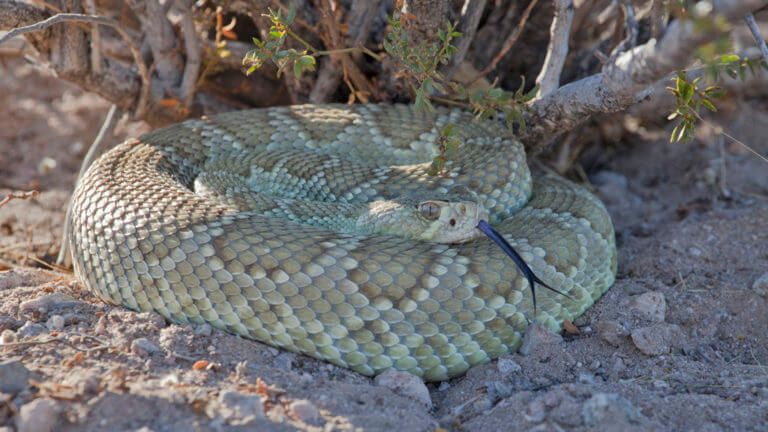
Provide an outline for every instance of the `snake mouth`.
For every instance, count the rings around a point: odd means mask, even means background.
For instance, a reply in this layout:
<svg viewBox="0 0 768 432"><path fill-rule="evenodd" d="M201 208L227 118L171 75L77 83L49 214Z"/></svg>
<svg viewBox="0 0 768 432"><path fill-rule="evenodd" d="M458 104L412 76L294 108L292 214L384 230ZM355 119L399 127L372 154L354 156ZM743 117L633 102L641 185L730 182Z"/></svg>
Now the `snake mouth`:
<svg viewBox="0 0 768 432"><path fill-rule="evenodd" d="M477 229L481 231L499 246L513 261L522 272L524 276L527 280L531 290L533 298L534 316L535 317L537 308L535 288L536 283L537 283L548 289L569 299L574 300L571 296L550 286L537 277L533 271L523 259L507 241L504 237L489 225L486 221L481 219L477 225Z"/></svg>

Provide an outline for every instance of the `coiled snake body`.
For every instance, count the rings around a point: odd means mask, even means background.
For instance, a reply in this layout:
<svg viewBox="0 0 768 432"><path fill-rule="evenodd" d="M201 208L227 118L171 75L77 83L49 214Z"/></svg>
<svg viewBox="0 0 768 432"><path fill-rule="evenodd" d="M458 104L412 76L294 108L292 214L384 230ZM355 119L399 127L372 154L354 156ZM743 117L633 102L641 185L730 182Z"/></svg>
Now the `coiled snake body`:
<svg viewBox="0 0 768 432"><path fill-rule="evenodd" d="M382 201L433 193L439 198L458 189L475 197L494 227L513 245L537 276L569 297L538 289L536 320L557 331L564 319L572 319L584 312L613 282L617 265L612 222L601 202L586 190L554 176L531 179L522 145L496 123L475 121L470 113L440 108L429 118L404 105L329 105L284 107L235 112L181 123L160 129L115 147L91 166L76 189L70 233L76 273L92 293L107 301L142 311L154 310L175 322L207 323L240 335L372 375L391 368L408 371L429 380L443 380L517 348L533 316L533 306L527 280L502 250L485 236L461 243L426 241L366 229L368 209ZM457 159L442 176L427 176L439 130L452 121L462 143ZM418 224L410 220L389 220L384 225L409 231ZM425 214L441 218L431 203Z"/></svg>

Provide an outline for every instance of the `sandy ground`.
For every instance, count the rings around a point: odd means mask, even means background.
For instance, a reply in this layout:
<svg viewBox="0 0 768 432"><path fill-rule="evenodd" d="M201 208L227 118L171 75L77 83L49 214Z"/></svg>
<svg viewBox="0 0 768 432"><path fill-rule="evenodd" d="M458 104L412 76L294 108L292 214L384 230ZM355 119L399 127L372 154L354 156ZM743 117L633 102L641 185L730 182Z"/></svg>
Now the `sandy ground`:
<svg viewBox="0 0 768 432"><path fill-rule="evenodd" d="M35 258L48 260L57 253L65 207L81 160L108 107L104 101L83 93L12 58L0 66L0 192L40 188L37 199L12 201L0 209L0 432L20 431L307 430L489 431L494 430L768 430L768 313L768 164L701 128L699 140L688 146L667 144L664 131L644 131L604 151L601 165L586 172L614 218L619 250L619 273L615 286L576 323L581 334L538 335L528 356L512 353L448 382L427 385L399 376L373 380L322 362L272 348L209 328L169 325L156 314L138 314L97 301L68 272L43 270ZM730 110L714 119L763 154L768 154L768 107L765 101L730 102ZM142 126L122 122L117 132L123 137L141 132Z"/></svg>

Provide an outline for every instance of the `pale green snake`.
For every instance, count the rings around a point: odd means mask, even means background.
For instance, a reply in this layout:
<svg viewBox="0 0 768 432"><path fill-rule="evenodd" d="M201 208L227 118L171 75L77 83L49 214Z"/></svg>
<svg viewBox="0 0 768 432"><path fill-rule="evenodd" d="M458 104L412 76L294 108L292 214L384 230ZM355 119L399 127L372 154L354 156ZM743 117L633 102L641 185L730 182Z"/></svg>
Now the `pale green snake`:
<svg viewBox="0 0 768 432"><path fill-rule="evenodd" d="M371 376L389 369L405 370L431 381L443 380L518 348L532 318L532 300L525 276L497 245L484 236L460 243L434 241L435 221L466 231L460 214L455 220L450 211L485 217L514 247L539 278L569 297L538 289L536 321L558 331L564 319L574 320L613 284L617 267L613 226L604 205L588 191L554 175L531 179L522 145L499 123L475 120L471 113L440 108L432 114L417 113L405 105L331 105L281 107L228 113L159 129L117 146L89 167L75 193L70 231L76 274L99 298L137 310L157 312L174 322L204 323L281 348L315 357ZM442 176L427 175L438 133L450 121L461 143L457 159ZM406 212L368 222L382 200L399 203ZM471 196L481 205L462 207L443 198ZM406 230L414 239L391 234L389 230Z"/></svg>

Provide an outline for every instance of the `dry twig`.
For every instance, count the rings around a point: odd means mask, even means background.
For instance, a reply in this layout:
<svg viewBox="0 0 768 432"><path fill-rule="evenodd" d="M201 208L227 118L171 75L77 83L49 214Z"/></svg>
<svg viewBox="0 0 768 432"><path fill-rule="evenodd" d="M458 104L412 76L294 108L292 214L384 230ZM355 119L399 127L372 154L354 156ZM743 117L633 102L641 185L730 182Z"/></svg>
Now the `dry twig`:
<svg viewBox="0 0 768 432"><path fill-rule="evenodd" d="M550 40L543 66L536 80L540 86L536 96L538 98L558 88L562 70L568 51L569 38L574 12L573 0L555 0L555 10L553 20L550 29Z"/></svg>
<svg viewBox="0 0 768 432"><path fill-rule="evenodd" d="M0 203L0 208L6 204L14 199L26 199L35 198L39 195L39 191L35 190L24 192L14 192L6 193L4 199Z"/></svg>
<svg viewBox="0 0 768 432"><path fill-rule="evenodd" d="M135 43L121 24L114 19L89 15L72 13L60 13L37 23L30 25L13 29L0 39L0 44L12 38L23 34L42 30L61 22L87 22L105 25L112 27L118 32L128 45L135 62L136 62L142 82L142 87L135 115L138 119L143 116L147 106L149 93L151 84L149 71L139 50Z"/></svg>

